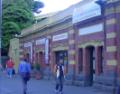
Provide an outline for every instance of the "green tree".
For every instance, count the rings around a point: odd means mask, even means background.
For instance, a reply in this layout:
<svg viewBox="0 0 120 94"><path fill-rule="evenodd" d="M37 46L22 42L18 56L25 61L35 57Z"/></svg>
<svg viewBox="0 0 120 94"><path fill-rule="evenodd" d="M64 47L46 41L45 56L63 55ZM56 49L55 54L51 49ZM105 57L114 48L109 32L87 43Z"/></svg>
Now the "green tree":
<svg viewBox="0 0 120 94"><path fill-rule="evenodd" d="M7 54L9 46L9 42L11 38L13 38L16 34L20 34L20 31L25 28L31 26L33 24L34 20L33 12L36 12L38 9L43 7L44 6L42 2L39 2L39 7L35 2L37 1L29 0L3 0L3 6L2 21L2 44L1 42L2 48L2 52L6 54ZM40 5L41 3L41 7Z"/></svg>

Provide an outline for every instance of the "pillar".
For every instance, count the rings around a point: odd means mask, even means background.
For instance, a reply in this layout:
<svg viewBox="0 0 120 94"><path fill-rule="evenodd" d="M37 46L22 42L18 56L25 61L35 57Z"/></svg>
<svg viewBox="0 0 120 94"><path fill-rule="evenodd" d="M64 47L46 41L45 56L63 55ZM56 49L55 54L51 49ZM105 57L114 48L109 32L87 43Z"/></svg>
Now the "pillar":
<svg viewBox="0 0 120 94"><path fill-rule="evenodd" d="M69 39L68 46L69 44L68 55L68 63L69 61L68 66L68 77L69 75L68 79L73 80L75 79L75 63L76 65L75 57L75 53L76 55L75 50L75 32L72 28L69 32Z"/></svg>
<svg viewBox="0 0 120 94"><path fill-rule="evenodd" d="M106 66L104 68L105 74L112 76L115 76L117 68L118 60L117 55L118 51L117 53L118 47L117 36L118 32L117 30L118 18L116 17L117 11L117 6L119 6L120 2L119 0L114 0L116 1L112 0L108 0L106 3L105 10L105 18L106 16L105 23L105 61L106 65L105 63Z"/></svg>
<svg viewBox="0 0 120 94"><path fill-rule="evenodd" d="M95 65L96 63L95 73L97 76L101 74L100 73L102 72L102 62L103 64L102 59L102 52L99 46L96 46L95 49L95 63L96 61Z"/></svg>
<svg viewBox="0 0 120 94"><path fill-rule="evenodd" d="M53 75L54 70L55 60L55 53L52 49L52 44L50 47L50 55L49 53L50 57L49 55L50 58L49 60L50 68Z"/></svg>
<svg viewBox="0 0 120 94"><path fill-rule="evenodd" d="M112 77L112 81L111 82L113 85L113 94L117 94L115 92L117 91L115 87L117 86L117 79L118 77L117 72L120 65L119 64L119 59L120 57L118 57L119 55L118 56L119 49L117 48L120 48L119 45L118 38L120 34L119 31L120 30L116 28L120 27L117 25L120 24L120 20L118 16L119 15L120 17L120 0L108 0L106 1L105 12L105 19L106 17L105 22L105 48L106 46L105 51L105 60L106 66L104 68L105 75L108 75L106 76L110 78L111 77Z"/></svg>
<svg viewBox="0 0 120 94"><path fill-rule="evenodd" d="M78 75L82 73L83 69L83 52L82 48L76 48L76 75Z"/></svg>
<svg viewBox="0 0 120 94"><path fill-rule="evenodd" d="M88 53L87 48L83 48L83 69L84 81L84 85L87 86L89 85L89 78L90 76L89 77L90 71L90 64L88 62L88 55L87 57Z"/></svg>

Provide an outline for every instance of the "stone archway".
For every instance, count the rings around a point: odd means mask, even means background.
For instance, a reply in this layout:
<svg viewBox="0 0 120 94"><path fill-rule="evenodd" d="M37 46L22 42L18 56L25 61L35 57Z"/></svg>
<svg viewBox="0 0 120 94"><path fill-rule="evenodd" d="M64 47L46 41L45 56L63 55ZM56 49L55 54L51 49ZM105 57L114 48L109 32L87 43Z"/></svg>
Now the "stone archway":
<svg viewBox="0 0 120 94"><path fill-rule="evenodd" d="M102 57L102 53L101 51L103 50L99 50L103 47L103 43L99 41L92 41L84 43L83 42L80 46L79 44L79 47L81 54L80 53L81 57L79 55L79 58L83 59L81 60L82 64L81 63L82 67L81 65L82 69L81 67L82 70L81 70L83 74L84 78L83 76L84 81L84 85L87 86L92 86L94 81L95 75L97 75L101 72L102 72L101 68L102 66L101 61L102 63L102 59L101 55ZM99 52L99 56L98 54ZM80 63L80 60L79 61Z"/></svg>

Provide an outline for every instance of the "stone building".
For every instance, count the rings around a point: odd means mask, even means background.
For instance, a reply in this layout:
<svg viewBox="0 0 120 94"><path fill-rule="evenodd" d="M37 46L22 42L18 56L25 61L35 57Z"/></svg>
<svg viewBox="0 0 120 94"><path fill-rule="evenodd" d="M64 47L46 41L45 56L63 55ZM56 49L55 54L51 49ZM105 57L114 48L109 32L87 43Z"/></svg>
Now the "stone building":
<svg viewBox="0 0 120 94"><path fill-rule="evenodd" d="M53 67L56 62L60 59L63 59L65 65L67 69L67 74L66 78L68 82L76 85L91 86L99 87L103 87L103 89L107 89L114 90L114 88L117 84L119 82L120 72L120 16L120 0L106 0L106 2L95 2L95 0L83 0L83 1L53 15L47 17L36 24L28 28L23 30L21 35L20 42L21 53L22 53L26 54L29 60L33 63L34 63L38 62L44 71L46 67L50 67L51 71L53 71Z"/></svg>

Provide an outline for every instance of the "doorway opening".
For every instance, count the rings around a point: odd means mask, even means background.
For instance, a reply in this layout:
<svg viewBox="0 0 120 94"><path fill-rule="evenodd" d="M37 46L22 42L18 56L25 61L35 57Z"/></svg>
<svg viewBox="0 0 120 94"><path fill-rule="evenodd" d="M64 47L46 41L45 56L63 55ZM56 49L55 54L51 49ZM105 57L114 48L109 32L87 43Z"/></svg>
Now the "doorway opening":
<svg viewBox="0 0 120 94"><path fill-rule="evenodd" d="M96 66L95 62L96 64L95 59L95 48L93 46L89 46L88 48L87 46L87 62L89 70L88 68L89 71L88 76L88 81L87 82L89 86L92 86L95 75L95 66Z"/></svg>
<svg viewBox="0 0 120 94"><path fill-rule="evenodd" d="M55 54L55 63L58 64L58 61L62 59L63 61L63 63L66 68L66 72L68 72L68 51L66 50L62 50L64 51L56 51Z"/></svg>

